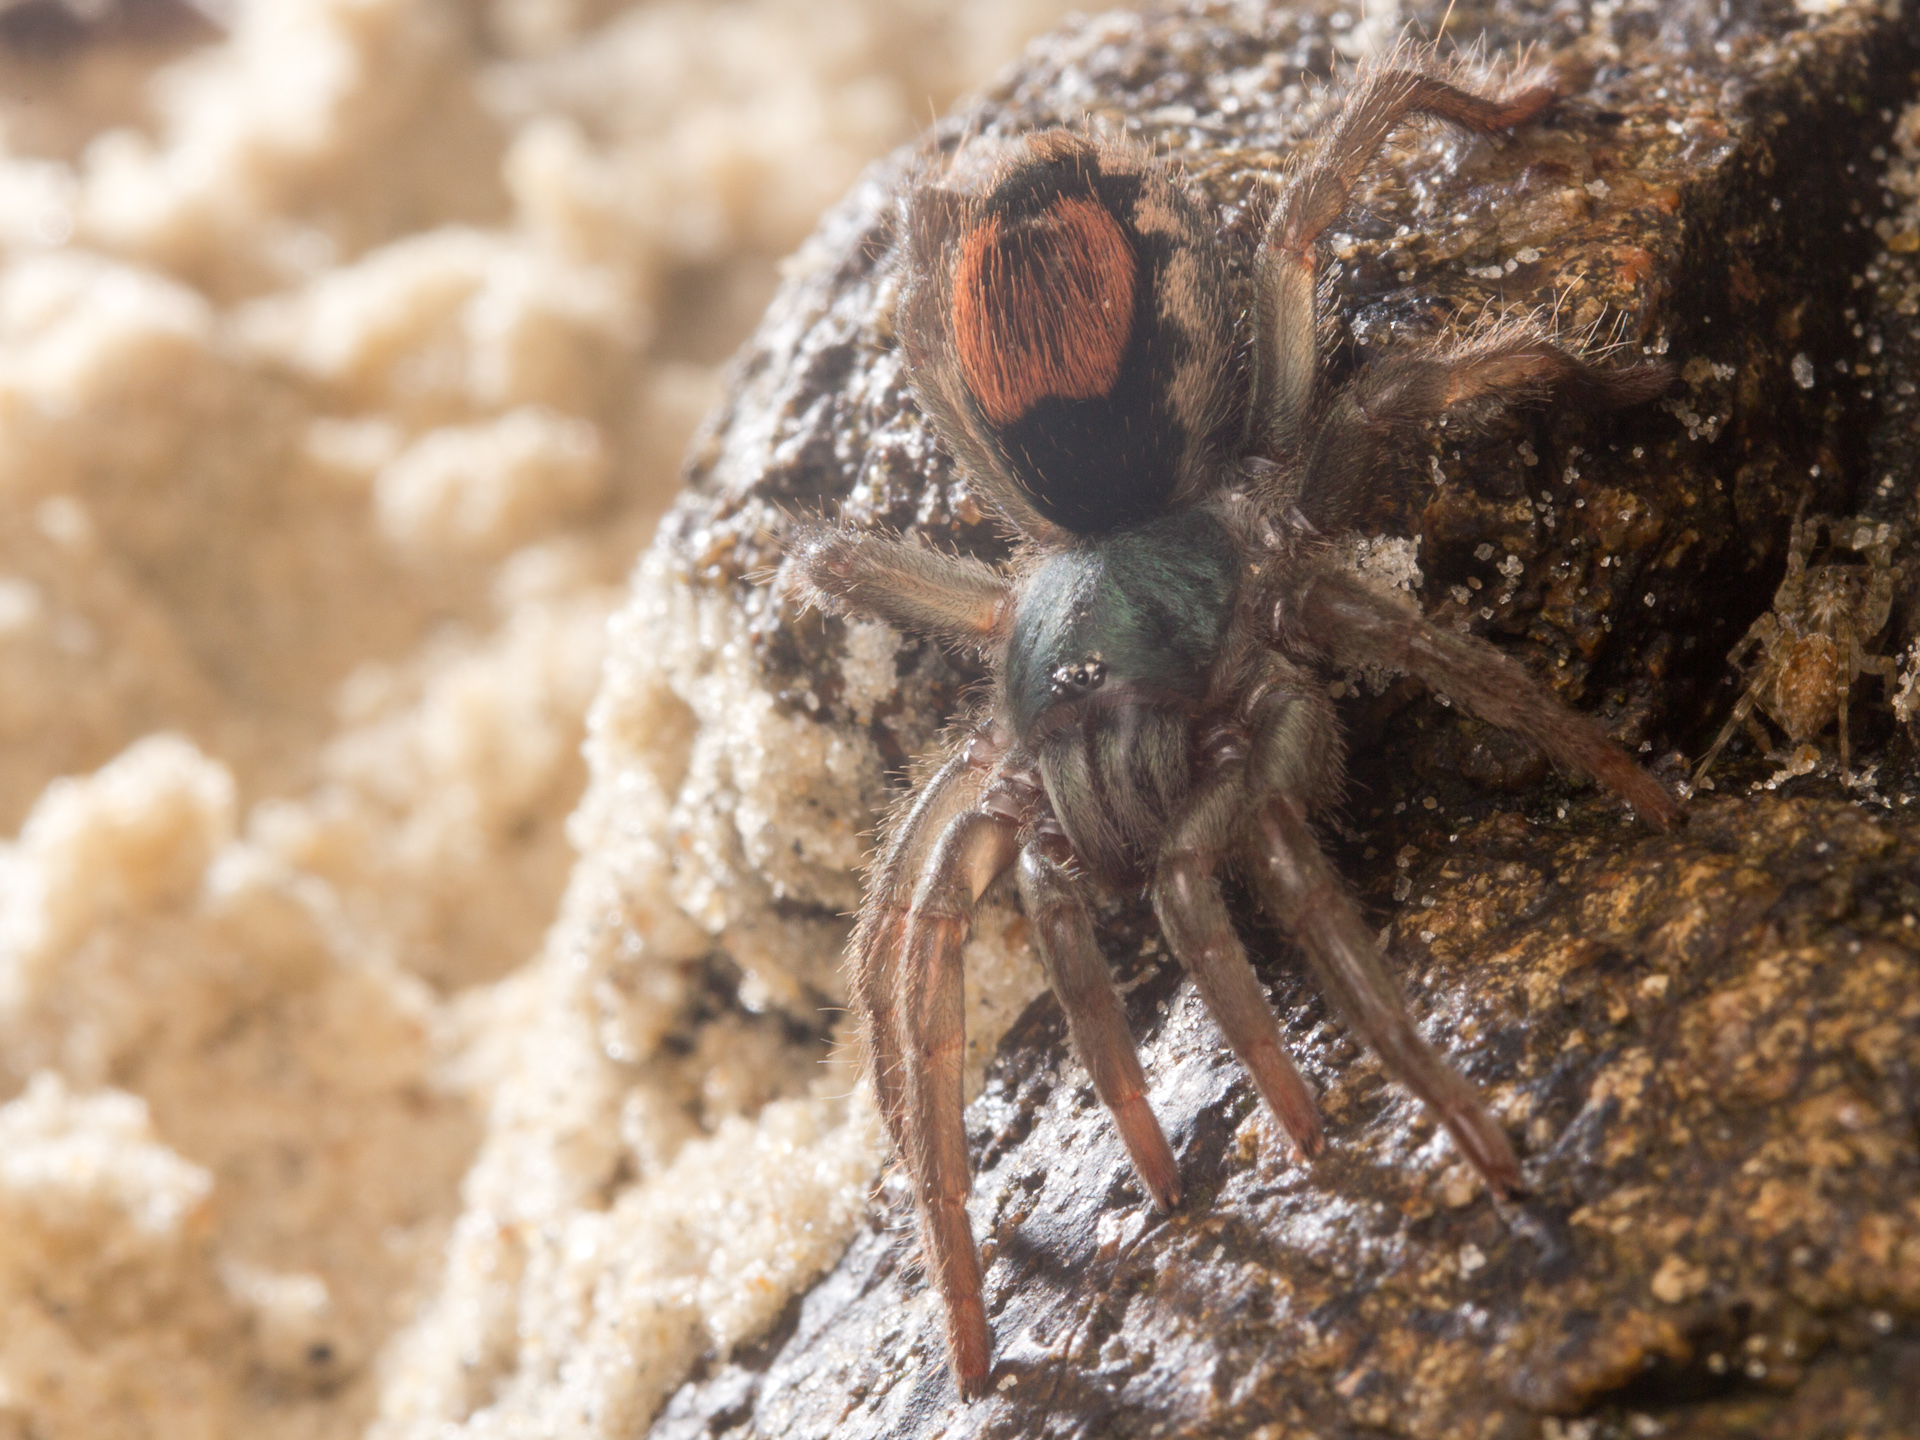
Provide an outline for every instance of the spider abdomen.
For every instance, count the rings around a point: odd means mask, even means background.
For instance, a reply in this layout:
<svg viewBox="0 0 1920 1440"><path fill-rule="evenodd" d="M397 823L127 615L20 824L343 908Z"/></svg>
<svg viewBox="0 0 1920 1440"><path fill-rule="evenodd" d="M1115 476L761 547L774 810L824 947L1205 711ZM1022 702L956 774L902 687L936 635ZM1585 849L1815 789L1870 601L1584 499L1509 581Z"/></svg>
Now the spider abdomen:
<svg viewBox="0 0 1920 1440"><path fill-rule="evenodd" d="M1074 535L1104 534L1145 522L1204 487L1239 430L1246 378L1235 357L1229 271L1210 218L1170 170L1130 147L1054 129L1022 138L985 191L921 190L910 212L913 257L901 328L920 398L969 470L1030 533L1053 527Z"/></svg>
<svg viewBox="0 0 1920 1440"><path fill-rule="evenodd" d="M1843 644L1832 636L1818 633L1799 637L1786 643L1777 673L1762 687L1761 702L1796 744L1807 740L1821 732L1835 718L1839 695L1851 681Z"/></svg>

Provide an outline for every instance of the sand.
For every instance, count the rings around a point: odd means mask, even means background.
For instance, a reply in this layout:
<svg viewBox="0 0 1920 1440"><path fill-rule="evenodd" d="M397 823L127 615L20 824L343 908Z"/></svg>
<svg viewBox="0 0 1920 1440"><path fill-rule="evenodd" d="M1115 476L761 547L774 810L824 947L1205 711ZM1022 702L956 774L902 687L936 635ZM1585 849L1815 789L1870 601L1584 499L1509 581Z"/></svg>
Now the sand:
<svg viewBox="0 0 1920 1440"><path fill-rule="evenodd" d="M225 34L95 32L71 45L0 50L0 824L0 1099L0 1436L631 1435L700 1356L750 1340L840 1251L881 1160L871 1113L835 1043L841 922L792 918L848 909L882 766L856 743L778 713L751 676L739 617L695 601L641 554L724 367L823 205L1065 7L1048 3L846 0L611 5L590 0L263 0L234 8ZM982 968L1029 966L1008 916L982 926ZM870 666L884 675L892 639L876 632Z"/></svg>

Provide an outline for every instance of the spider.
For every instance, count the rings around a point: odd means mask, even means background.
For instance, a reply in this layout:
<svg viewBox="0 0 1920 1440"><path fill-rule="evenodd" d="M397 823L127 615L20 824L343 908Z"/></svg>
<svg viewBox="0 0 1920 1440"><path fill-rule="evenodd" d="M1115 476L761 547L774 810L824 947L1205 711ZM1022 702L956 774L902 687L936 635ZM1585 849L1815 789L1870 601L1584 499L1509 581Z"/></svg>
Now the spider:
<svg viewBox="0 0 1920 1440"><path fill-rule="evenodd" d="M984 1392L992 1358L979 1260L965 1207L971 1181L962 1112L962 947L976 900L1009 868L1075 1047L1148 1195L1164 1211L1180 1201L1179 1168L1146 1098L1147 1082L1095 935L1091 893L1147 888L1164 934L1265 1102L1304 1158L1325 1143L1312 1092L1285 1052L1277 1020L1222 901L1221 867L1235 868L1302 952L1340 1015L1435 1113L1497 1195L1521 1186L1514 1150L1473 1089L1417 1033L1375 938L1316 842L1311 821L1343 785L1343 747L1326 671L1355 664L1397 668L1613 790L1654 826L1671 823L1676 802L1592 722L1562 707L1529 671L1482 640L1440 629L1339 566L1326 537L1349 523L1397 447L1441 415L1468 421L1504 403L1564 396L1599 407L1643 402L1668 385L1665 366L1598 367L1564 352L1532 325L1507 325L1380 359L1331 395L1319 384L1320 236L1343 214L1360 173L1400 124L1419 115L1489 135L1534 119L1557 93L1544 83L1500 97L1476 93L1405 52L1359 76L1285 177L1254 260L1252 333L1243 335L1216 226L1175 168L1130 145L1060 128L1030 134L977 165L975 141L945 176L917 183L906 200L898 329L913 391L946 445L1019 542L1004 569L884 534L798 521L787 543L789 592L830 612L878 618L983 657L991 694L953 728L943 755L884 829L849 950L850 988L881 1113L910 1173L928 1272L943 1300L951 1370L963 1398Z"/></svg>
<svg viewBox="0 0 1920 1440"><path fill-rule="evenodd" d="M1850 774L1849 693L1860 674L1873 673L1890 688L1897 670L1896 658L1869 653L1866 648L1887 624L1900 571L1892 557L1899 538L1891 525L1862 517L1845 520L1796 514L1791 530L1786 573L1774 595L1772 608L1760 616L1728 654L1729 664L1740 668L1751 651L1760 651L1741 697L1692 777L1697 787L1736 729L1744 724L1762 754L1773 754L1773 742L1753 712L1756 707L1775 721L1796 746L1812 738L1837 718L1842 772ZM1865 563L1847 564L1832 560L1807 566L1824 528L1834 550L1849 549L1865 557Z"/></svg>

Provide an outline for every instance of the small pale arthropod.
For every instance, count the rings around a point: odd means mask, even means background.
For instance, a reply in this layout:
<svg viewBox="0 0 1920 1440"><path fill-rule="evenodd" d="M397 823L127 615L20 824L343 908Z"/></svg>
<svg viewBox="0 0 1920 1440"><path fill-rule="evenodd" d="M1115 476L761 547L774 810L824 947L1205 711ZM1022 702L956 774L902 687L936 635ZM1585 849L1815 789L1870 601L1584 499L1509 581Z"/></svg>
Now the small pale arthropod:
<svg viewBox="0 0 1920 1440"><path fill-rule="evenodd" d="M1852 687L1862 674L1875 674L1890 689L1897 670L1897 658L1874 653L1870 648L1887 624L1899 570L1893 556L1901 537L1893 525L1868 519L1796 516L1790 536L1786 573L1774 595L1772 608L1760 616L1728 654L1729 665L1745 669L1746 685L1725 724L1693 773L1698 786L1736 729L1744 725L1762 754L1772 754L1775 744L1755 712L1771 718L1796 746L1811 741L1837 720L1839 755L1843 772L1850 771L1849 700ZM1830 536L1829 558L1809 566L1823 530ZM1844 549L1863 557L1856 563L1831 558Z"/></svg>
<svg viewBox="0 0 1920 1440"><path fill-rule="evenodd" d="M1244 334L1215 221L1171 166L1127 145L1051 129L917 187L906 201L899 332L915 394L943 440L1021 543L1005 568L940 553L898 536L802 524L789 539L789 585L827 610L882 619L983 656L993 682L884 835L851 947L851 986L884 1119L912 1177L929 1272L945 1303L952 1370L963 1395L980 1395L992 1368L981 1269L965 1206L971 1180L962 1113L962 948L976 899L1010 867L1074 1043L1149 1195L1163 1208L1179 1203L1179 1168L1146 1098L1147 1082L1094 934L1093 889L1148 888L1167 939L1277 1120L1305 1156L1323 1147L1320 1119L1223 903L1219 872L1237 870L1306 955L1341 1016L1431 1108L1496 1193L1521 1182L1511 1144L1470 1085L1426 1044L1411 1022L1376 940L1317 844L1311 821L1341 788L1344 744L1328 691L1331 668L1383 666L1417 675L1462 708L1527 738L1564 767L1600 779L1656 826L1672 820L1675 801L1591 722L1563 707L1527 669L1484 642L1436 627L1338 564L1329 538L1350 525L1402 442L1440 415L1463 424L1513 401L1619 406L1656 397L1669 382L1662 365L1593 366L1527 324L1485 328L1461 340L1391 353L1331 392L1320 380L1320 238L1343 213L1360 172L1404 119L1426 115L1483 134L1527 123L1555 98L1544 83L1500 97L1475 94L1404 51L1355 82L1286 176L1252 265L1257 297Z"/></svg>

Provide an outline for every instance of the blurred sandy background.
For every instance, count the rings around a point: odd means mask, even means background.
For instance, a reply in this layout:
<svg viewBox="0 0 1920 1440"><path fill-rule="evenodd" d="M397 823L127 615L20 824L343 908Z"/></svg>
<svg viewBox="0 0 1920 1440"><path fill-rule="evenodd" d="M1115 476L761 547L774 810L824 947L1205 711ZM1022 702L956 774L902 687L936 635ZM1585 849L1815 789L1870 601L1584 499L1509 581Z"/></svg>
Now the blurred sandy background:
<svg viewBox="0 0 1920 1440"><path fill-rule="evenodd" d="M732 924L729 953L777 1004L783 970L754 977L739 913L679 891L643 914L671 868L620 807L656 781L684 803L699 703L666 654L697 619L626 600L623 662L603 681L611 617L723 370L823 205L1066 8L1053 0L236 0L213 26L184 5L0 3L0 834L0 1028L0 1437L631 1434L700 1352L754 1332L836 1251L876 1160L871 1127L749 1021L710 1024L672 1067L649 1060L689 1003L681 971ZM763 1182L767 1210L714 1217L696 1185L725 1168ZM609 977L631 950L667 957L618 996ZM592 804L581 746L597 693L600 745Z"/></svg>

